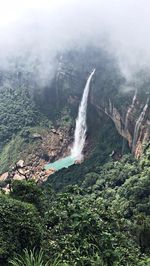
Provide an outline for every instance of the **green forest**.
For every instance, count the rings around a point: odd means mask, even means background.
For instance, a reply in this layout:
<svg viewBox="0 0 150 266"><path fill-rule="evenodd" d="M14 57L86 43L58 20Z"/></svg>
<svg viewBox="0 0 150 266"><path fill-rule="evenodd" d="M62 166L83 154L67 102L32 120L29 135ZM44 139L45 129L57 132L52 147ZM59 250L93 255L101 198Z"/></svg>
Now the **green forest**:
<svg viewBox="0 0 150 266"><path fill-rule="evenodd" d="M124 155L120 161L111 160L102 165L97 162L94 166L93 170L82 176L82 171L80 169L81 175L80 183L74 184L74 178L71 172L68 173L69 185L64 184L58 192L50 184L38 186L33 180L25 181L26 180L10 182L11 191L9 195L1 193L0 198L0 225L1 229L0 238L1 243L0 252L0 265L33 265L37 266L46 265L84 265L125 266L129 265L134 266L148 266L150 262L149 254L150 228L150 203L149 199L150 175L150 147L145 147L144 153L140 160L136 160L130 155ZM78 167L85 168L82 165Z"/></svg>
<svg viewBox="0 0 150 266"><path fill-rule="evenodd" d="M0 73L0 266L150 266L150 158L149 125L150 121L149 94L150 79L148 71L138 72L134 78L127 82L122 74L114 57L104 50L88 46L82 50L73 49L55 57L57 67L55 74L50 81L41 86L40 75L35 82L36 70L39 66L38 59L35 70L33 65L29 74L23 62L22 70L18 72L17 63L12 72L11 79L7 70ZM45 165L59 159L68 156L73 142L77 116L84 88L94 65L96 69L94 76L91 80L87 110L87 127L85 141L85 146L83 150L84 160L74 164L68 168L64 168L52 174L48 173L45 179ZM136 148L141 156L136 156L132 150L133 139L137 129ZM21 168L17 168L17 162L22 159L24 164ZM63 149L56 149L64 143ZM25 174L30 171L30 178ZM133 105L133 100L136 95L136 99ZM39 173L35 178L34 173ZM4 82L1 80L5 76Z"/></svg>
<svg viewBox="0 0 150 266"><path fill-rule="evenodd" d="M5 266L107 266L150 266L150 201L149 197L150 189L150 148L148 142L144 144L142 156L138 160L132 153L126 141L123 153L122 152L123 138L118 133L111 118L97 111L90 98L87 112L88 140L91 145L87 146L87 156L83 163L71 166L67 169L63 169L49 176L46 182L39 182L32 177L28 180L14 180L9 177L4 181L0 181L0 265ZM80 59L84 66L84 78L82 77L80 67L78 69L78 60L81 54L73 52L65 57L67 67L66 72L72 70L76 78L60 78L59 82L54 79L50 86L37 91L28 86L12 86L7 87L1 86L0 91L0 116L1 122L0 129L0 168L1 174L5 171L13 172L12 168L23 154L27 157L36 150L37 142L33 142L31 137L33 132L49 134L50 127L75 128L75 118L81 96L81 89L87 76L86 62L94 61L98 68L95 79L91 85L91 92L95 100L100 99L99 105L102 109L108 107L108 95L117 107L120 113L124 113L134 92L123 95L119 89L124 80L114 65L112 58L108 61L105 54L97 54L95 50L90 53L88 49ZM139 99L145 103L147 89L140 95L141 86L139 92ZM3 189L5 185L9 186L9 193L5 193ZM112 151L116 151L117 157L111 156ZM69 101L70 97L74 100L73 104ZM137 115L140 113L136 105ZM58 85L58 95L55 94ZM116 93L114 98L114 89ZM131 122L131 130L133 126Z"/></svg>

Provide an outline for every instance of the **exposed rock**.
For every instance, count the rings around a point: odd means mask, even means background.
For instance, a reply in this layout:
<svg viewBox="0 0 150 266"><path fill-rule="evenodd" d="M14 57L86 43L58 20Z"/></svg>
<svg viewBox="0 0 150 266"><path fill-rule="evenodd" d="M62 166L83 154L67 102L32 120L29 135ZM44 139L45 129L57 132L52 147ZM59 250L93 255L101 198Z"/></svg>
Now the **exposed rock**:
<svg viewBox="0 0 150 266"><path fill-rule="evenodd" d="M135 125L138 118L138 116L137 111L141 110L141 103L136 98L136 105L132 108L132 112L127 111L129 110L125 110L129 113L128 120L128 126L126 129L124 119L122 118L123 114L119 111L117 109L110 100L108 104L104 106L101 106L101 104L97 104L92 95L91 99L91 103L95 106L98 111L98 112L102 113L102 112L109 116L114 123L117 130L120 135L127 140L130 148L132 149L132 145ZM143 151L143 145L144 143L149 141L150 139L150 120L148 119L144 119L144 129L142 125L141 125L139 133L138 140L137 140L134 154L136 158L140 157Z"/></svg>
<svg viewBox="0 0 150 266"><path fill-rule="evenodd" d="M55 160L59 159L60 157L68 155L70 142L72 138L72 136L70 136L70 128L62 128L57 129L57 131L53 129L46 133L42 135L42 142L39 142L36 148L36 150L34 150L34 154L31 154L25 158L24 159L26 160L19 160L17 163L17 169L15 166L11 174L11 178L16 180L29 179L34 179L38 182L41 182L46 180L50 174L55 171L49 170L46 171L44 168L44 165Z"/></svg>
<svg viewBox="0 0 150 266"><path fill-rule="evenodd" d="M145 124L141 129L138 140L137 141L135 151L135 156L136 158L140 158L141 154L142 156L143 148L143 144L148 143L150 140L150 122L148 119L145 123Z"/></svg>
<svg viewBox="0 0 150 266"><path fill-rule="evenodd" d="M9 194L10 190L9 183L7 186L3 188L3 191L7 194Z"/></svg>
<svg viewBox="0 0 150 266"><path fill-rule="evenodd" d="M56 130L57 129L52 129L51 132L55 134L59 134L58 133Z"/></svg>
<svg viewBox="0 0 150 266"><path fill-rule="evenodd" d="M7 178L8 180L9 174L8 172L4 173L0 176L0 181L5 181Z"/></svg>
<svg viewBox="0 0 150 266"><path fill-rule="evenodd" d="M42 136L40 134L36 133L32 134L31 138L34 140L42 140Z"/></svg>
<svg viewBox="0 0 150 266"><path fill-rule="evenodd" d="M61 132L59 135L60 142L61 141L63 141L63 136Z"/></svg>
<svg viewBox="0 0 150 266"><path fill-rule="evenodd" d="M23 160L19 160L16 164L17 167L19 168L23 168L24 166L24 161Z"/></svg>
<svg viewBox="0 0 150 266"><path fill-rule="evenodd" d="M33 150L31 150L31 154L28 155L30 156L22 156L23 159L19 160L16 164L16 166L12 167L10 173L5 173L1 176L0 177L0 181L5 181L8 177L14 180L34 179L36 182L40 182L40 183L47 180L48 176L54 172L54 170L45 170L44 167L48 162L51 162L58 159L63 156L67 156L70 151L69 147L72 140L72 136L70 133L70 128L65 127L67 128L65 128L54 129L47 131L42 134L42 141L39 141L37 147ZM35 133L33 136L37 139L40 138L41 140L41 135ZM5 187L5 191L9 191L9 187Z"/></svg>
<svg viewBox="0 0 150 266"><path fill-rule="evenodd" d="M26 178L24 176L17 173L13 176L13 180L22 180Z"/></svg>

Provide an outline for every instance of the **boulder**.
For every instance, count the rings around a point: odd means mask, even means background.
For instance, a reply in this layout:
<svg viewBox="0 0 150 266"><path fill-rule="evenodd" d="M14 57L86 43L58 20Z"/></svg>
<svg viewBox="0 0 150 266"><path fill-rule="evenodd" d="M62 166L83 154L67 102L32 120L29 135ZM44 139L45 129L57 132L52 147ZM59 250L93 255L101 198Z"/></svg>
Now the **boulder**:
<svg viewBox="0 0 150 266"><path fill-rule="evenodd" d="M35 134L31 134L33 135L31 136L33 140L42 140L42 136L40 134L36 133L33 133Z"/></svg>
<svg viewBox="0 0 150 266"><path fill-rule="evenodd" d="M4 181L9 177L9 173L7 172L3 173L0 177L0 181Z"/></svg>
<svg viewBox="0 0 150 266"><path fill-rule="evenodd" d="M55 134L57 134L57 133L56 129L52 129L51 132Z"/></svg>
<svg viewBox="0 0 150 266"><path fill-rule="evenodd" d="M23 176L23 175L15 174L13 178L15 180L22 180L26 178Z"/></svg>
<svg viewBox="0 0 150 266"><path fill-rule="evenodd" d="M24 166L24 161L23 160L19 160L16 164L17 167L19 168L23 168Z"/></svg>
<svg viewBox="0 0 150 266"><path fill-rule="evenodd" d="M55 130L57 129L53 129L50 131L54 134L59 135L59 131Z"/></svg>

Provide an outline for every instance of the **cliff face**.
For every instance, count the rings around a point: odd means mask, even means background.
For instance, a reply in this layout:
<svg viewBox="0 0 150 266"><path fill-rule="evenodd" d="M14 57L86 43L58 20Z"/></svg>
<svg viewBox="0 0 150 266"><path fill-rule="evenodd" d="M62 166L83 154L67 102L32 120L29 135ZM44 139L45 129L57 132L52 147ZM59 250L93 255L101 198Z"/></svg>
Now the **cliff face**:
<svg viewBox="0 0 150 266"><path fill-rule="evenodd" d="M105 131L105 127L109 120L122 138L122 152L125 152L125 147L127 142L130 149L137 158L141 155L144 143L149 142L150 138L150 109L148 100L149 96L150 81L149 74L141 73L135 78L136 82L127 82L122 75L114 58L105 52L92 47L79 51L76 50L64 53L57 60L56 73L50 83L44 86L33 82L32 76L27 75L25 69L17 75L17 70L4 78L4 72L0 77L0 87L1 99L0 103L1 109L0 118L1 116L0 135L0 149L12 139L14 134L19 134L20 131L27 127L42 126L47 128L47 123L51 122L55 128L69 124L73 131L66 134L69 138L72 137L79 106L85 84L87 79L93 68L97 68L91 83L90 93L89 97L88 110L92 107L94 111L88 113L87 119L88 125L88 130L87 147L84 148L87 155L97 143L92 139L96 136L101 140L100 132ZM46 141L44 148L49 157L50 142ZM64 155L64 150L60 151L58 149L55 154L56 158ZM3 161L6 162L10 155L4 151ZM10 85L5 87L8 79L12 80ZM109 132L105 132L106 139ZM111 147L111 142L107 145ZM8 150L8 145L6 145L6 150Z"/></svg>
<svg viewBox="0 0 150 266"><path fill-rule="evenodd" d="M76 117L78 107L82 94L86 80L93 67L97 68L91 84L91 87L89 103L98 111L100 117L104 114L112 120L118 132L124 138L122 150L124 150L125 140L127 140L129 147L134 155L138 158L142 154L143 144L148 142L150 139L150 111L148 99L149 95L149 89L150 81L147 75L143 74L139 75L135 82L130 82L130 84L123 78L114 60L114 59L102 52L100 54L95 50L90 50L79 53L74 53L66 54L61 58L61 62L59 62L56 77L57 99L63 104L69 106L73 116ZM128 89L124 91L124 87Z"/></svg>
<svg viewBox="0 0 150 266"><path fill-rule="evenodd" d="M100 104L97 103L97 98L96 100L92 94L90 99L91 103L98 111L98 112L102 112L106 114L113 122L119 134L125 139L126 139L131 150L137 159L138 158L140 157L143 151L143 145L149 142L150 140L150 109L147 107L145 112L144 113L143 112L144 107L142 106L144 106L140 98L136 97L136 99L134 103L134 105L129 105L123 113L117 109L110 99L108 101L108 105L107 103L105 107Z"/></svg>
<svg viewBox="0 0 150 266"><path fill-rule="evenodd" d="M62 55L58 60L55 76L47 86L41 87L32 83L32 78L27 79L21 72L18 77L12 72L11 79L11 84L4 86L9 76L6 76L6 80L0 76L0 100L1 111L0 116L1 120L0 131L0 173L5 172L16 163L20 159L24 161L24 165L21 169L21 175L16 169L12 170L11 178L29 178L33 176L37 180L46 179L49 174L43 171L43 167L47 162L51 162L69 154L69 147L73 141L74 128L79 106L86 81L93 68L97 68L90 85L90 92L88 106L87 120L88 128L86 144L84 152L86 157L91 156L95 162L95 154L99 155L105 152L107 159L112 152L115 152L117 158L121 158L121 149L123 155L129 147L137 159L141 156L145 144L147 145L150 140L150 104L149 100L150 96L150 80L149 76L142 73L136 78L136 82L130 82L130 84L123 78L115 61L111 56L102 51L92 48L88 48L83 51L72 51ZM39 133L42 127L42 134L34 134L34 141L26 136L29 128L29 133ZM9 178L9 174L0 177L1 181ZM52 126L54 130L49 130L49 121Z"/></svg>

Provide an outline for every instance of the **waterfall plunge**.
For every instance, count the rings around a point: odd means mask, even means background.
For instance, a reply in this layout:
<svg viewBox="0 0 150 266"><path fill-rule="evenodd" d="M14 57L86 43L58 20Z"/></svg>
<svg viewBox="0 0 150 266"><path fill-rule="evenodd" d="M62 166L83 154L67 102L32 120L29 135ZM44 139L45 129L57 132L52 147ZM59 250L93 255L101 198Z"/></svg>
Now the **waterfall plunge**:
<svg viewBox="0 0 150 266"><path fill-rule="evenodd" d="M130 115L131 115L134 108L137 97L137 90L136 90L132 100L132 103L129 107L126 114L125 121L125 126L124 129L126 133L128 129L128 124ZM124 153L125 143L125 138L123 138L122 151L122 155Z"/></svg>
<svg viewBox="0 0 150 266"><path fill-rule="evenodd" d="M132 146L132 153L136 152L135 151L136 143L138 139L139 133L140 128L145 117L145 116L148 106L149 99L148 99L138 119L135 126L134 133L133 141Z"/></svg>
<svg viewBox="0 0 150 266"><path fill-rule="evenodd" d="M135 93L133 97L131 107L130 105L127 111L125 122L125 131L127 131L128 127L128 120L130 116L131 115L136 101L137 95L137 91L135 91Z"/></svg>
<svg viewBox="0 0 150 266"><path fill-rule="evenodd" d="M71 152L71 156L77 160L82 160L83 156L82 152L85 144L87 127L86 121L87 105L89 92L91 79L95 72L95 69L94 69L88 78L88 79L85 86L81 102L79 107L78 116L76 120L76 124L74 136L74 141L73 146Z"/></svg>

